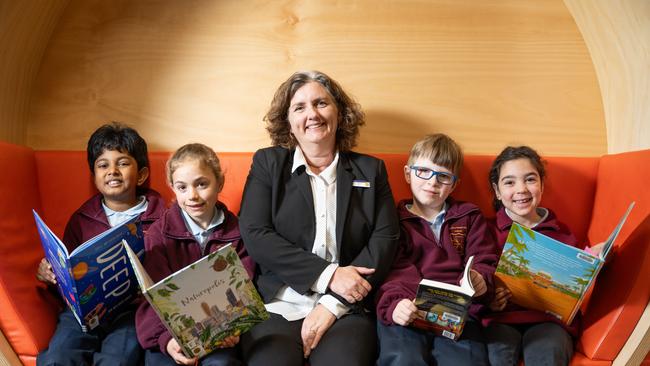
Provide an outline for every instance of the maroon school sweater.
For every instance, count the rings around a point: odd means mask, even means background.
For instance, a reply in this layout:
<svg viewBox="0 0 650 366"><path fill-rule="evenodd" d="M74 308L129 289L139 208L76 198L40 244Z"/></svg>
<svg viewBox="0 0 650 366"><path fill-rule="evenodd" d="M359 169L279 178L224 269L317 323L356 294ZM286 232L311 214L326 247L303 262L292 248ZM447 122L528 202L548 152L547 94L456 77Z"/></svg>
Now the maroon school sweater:
<svg viewBox="0 0 650 366"><path fill-rule="evenodd" d="M536 310L530 310L514 304L508 303L503 311L486 314L483 318L482 322L485 327L493 322L512 324L527 324L545 322L554 322L560 324L573 336L577 336L580 328L581 318L580 311L576 316L571 324L567 326L553 316L547 314ZM568 227L557 219L556 215L548 208L548 214L545 220L531 229L561 242L574 247L578 246L577 240ZM490 225L497 239L498 253L502 251L513 222L502 207L497 213L495 218Z"/></svg>
<svg viewBox="0 0 650 366"><path fill-rule="evenodd" d="M230 243L238 254L251 278L253 278L255 264L247 254L239 230L237 217L227 209L224 204L218 202L216 206L224 212L224 222L215 228L208 238L204 251L202 253L200 245L188 230L184 221L180 207L175 203L167 210L159 220L150 227L145 238L145 255L144 266L150 277L155 283L186 266ZM153 348L158 347L163 354L167 354L166 346L172 337L148 301L142 301L136 313L136 328L138 340L143 348Z"/></svg>
<svg viewBox="0 0 650 366"><path fill-rule="evenodd" d="M86 241L111 228L106 215L102 206L102 195L97 193L80 206L72 215L68 221L64 233L63 241L70 252ZM146 232L150 225L160 218L165 209L165 204L164 200L158 192L147 188L143 193L148 202L146 211L141 214L138 220L142 225L143 232Z"/></svg>
<svg viewBox="0 0 650 366"><path fill-rule="evenodd" d="M393 324L392 314L398 302L404 298L411 299L415 297L419 282L423 279L429 279L457 285L462 277L467 257L474 256L473 268L481 274L485 280L488 288L486 294L476 299L470 308L470 315L477 319L493 293L493 274L498 260L494 239L486 221L476 205L447 198L448 207L440 233L440 240L436 239L428 221L411 213L406 207L413 200L404 200L399 203L398 210L400 221L400 239L398 252L386 280L379 289L376 298L378 320L388 325Z"/></svg>

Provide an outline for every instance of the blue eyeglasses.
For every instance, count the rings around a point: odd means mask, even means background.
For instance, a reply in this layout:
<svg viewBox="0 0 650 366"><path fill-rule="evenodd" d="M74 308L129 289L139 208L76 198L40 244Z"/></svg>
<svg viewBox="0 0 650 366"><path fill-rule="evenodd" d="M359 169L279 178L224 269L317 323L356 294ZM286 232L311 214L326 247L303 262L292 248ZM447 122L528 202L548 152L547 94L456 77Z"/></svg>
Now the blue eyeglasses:
<svg viewBox="0 0 650 366"><path fill-rule="evenodd" d="M437 182L446 185L450 185L456 182L457 178L455 175L449 173L443 172L439 172L425 167L415 166L409 166L409 169L414 170L416 176L420 178L425 180L429 180L435 176Z"/></svg>

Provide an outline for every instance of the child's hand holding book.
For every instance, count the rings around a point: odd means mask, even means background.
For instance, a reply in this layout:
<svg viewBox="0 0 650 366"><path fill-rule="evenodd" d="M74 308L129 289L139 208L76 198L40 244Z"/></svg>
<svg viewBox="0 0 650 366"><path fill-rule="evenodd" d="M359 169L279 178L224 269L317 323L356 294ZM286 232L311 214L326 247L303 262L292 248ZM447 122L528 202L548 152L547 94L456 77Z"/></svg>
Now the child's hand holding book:
<svg viewBox="0 0 650 366"><path fill-rule="evenodd" d="M418 315L418 310L413 301L408 299L402 299L397 305L394 310L392 316L393 322L399 325L406 326L413 322L413 321Z"/></svg>
<svg viewBox="0 0 650 366"><path fill-rule="evenodd" d="M181 348L177 341L173 338L171 338L166 347L167 352L169 356L173 358L176 363L182 365L197 365L198 357L191 358L187 358L183 353Z"/></svg>
<svg viewBox="0 0 650 366"><path fill-rule="evenodd" d="M54 273L50 264L46 258L42 258L39 264L38 270L36 276L38 280L46 283L55 285L57 282L56 277Z"/></svg>
<svg viewBox="0 0 650 366"><path fill-rule="evenodd" d="M497 287L495 290L495 295L492 301L490 302L489 307L492 311L502 311L506 306L508 301L512 295L508 289L504 287Z"/></svg>
<svg viewBox="0 0 650 366"><path fill-rule="evenodd" d="M174 360L177 364L186 365L198 365L198 357L191 358L187 358L183 353L181 348L177 341L172 337L167 344L167 352ZM240 337L238 336L228 336L223 341L223 345L219 348L230 348L234 347L239 343Z"/></svg>
<svg viewBox="0 0 650 366"><path fill-rule="evenodd" d="M487 290L487 285L484 278L483 277L480 273L473 269L470 269L470 281L475 291L474 296L477 297L483 295Z"/></svg>
<svg viewBox="0 0 650 366"><path fill-rule="evenodd" d="M584 251L594 256L600 256L601 252L603 252L606 242L602 242L597 244L590 247L588 246L584 248Z"/></svg>

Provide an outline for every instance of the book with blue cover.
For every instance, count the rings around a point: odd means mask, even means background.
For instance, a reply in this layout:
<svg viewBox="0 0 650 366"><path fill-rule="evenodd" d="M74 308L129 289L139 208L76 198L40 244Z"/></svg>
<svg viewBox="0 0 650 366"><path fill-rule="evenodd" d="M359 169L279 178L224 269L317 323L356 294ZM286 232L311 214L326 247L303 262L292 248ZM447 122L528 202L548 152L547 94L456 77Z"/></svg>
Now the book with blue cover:
<svg viewBox="0 0 650 366"><path fill-rule="evenodd" d="M214 351L224 344L224 340L231 336L238 336L270 317L261 299L239 257L230 243L216 250L161 280L154 283L131 248L125 244L129 258L136 272L136 276L144 296L171 334L181 347L186 357L202 357Z"/></svg>
<svg viewBox="0 0 650 366"><path fill-rule="evenodd" d="M625 221L634 205L633 201L604 244L603 250L597 256L575 247L570 246L521 225L513 223L502 252L495 274L496 284L508 288L512 295L509 301L529 309L539 310L555 317L566 324L570 324L578 311L585 296L603 265Z"/></svg>
<svg viewBox="0 0 650 366"><path fill-rule="evenodd" d="M102 323L108 322L138 296L139 287L122 242L124 239L142 259L144 252L143 234L140 225L136 223L137 217L115 226L83 243L72 252L68 252L66 245L53 233L36 212L32 210L45 255L56 277L58 289L66 303L70 308L84 331L92 330Z"/></svg>

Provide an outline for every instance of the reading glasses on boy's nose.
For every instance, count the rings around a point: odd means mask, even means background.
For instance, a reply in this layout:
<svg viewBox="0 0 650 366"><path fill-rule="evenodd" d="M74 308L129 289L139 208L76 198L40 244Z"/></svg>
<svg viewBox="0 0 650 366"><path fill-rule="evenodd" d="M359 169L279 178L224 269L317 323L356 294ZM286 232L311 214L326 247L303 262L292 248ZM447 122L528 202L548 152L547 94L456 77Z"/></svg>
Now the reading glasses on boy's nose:
<svg viewBox="0 0 650 366"><path fill-rule="evenodd" d="M429 180L435 176L437 181L442 184L449 185L453 184L457 179L455 175L448 173L435 171L431 169L423 167L415 166L409 166L409 169L414 170L416 176L420 178L425 180Z"/></svg>

